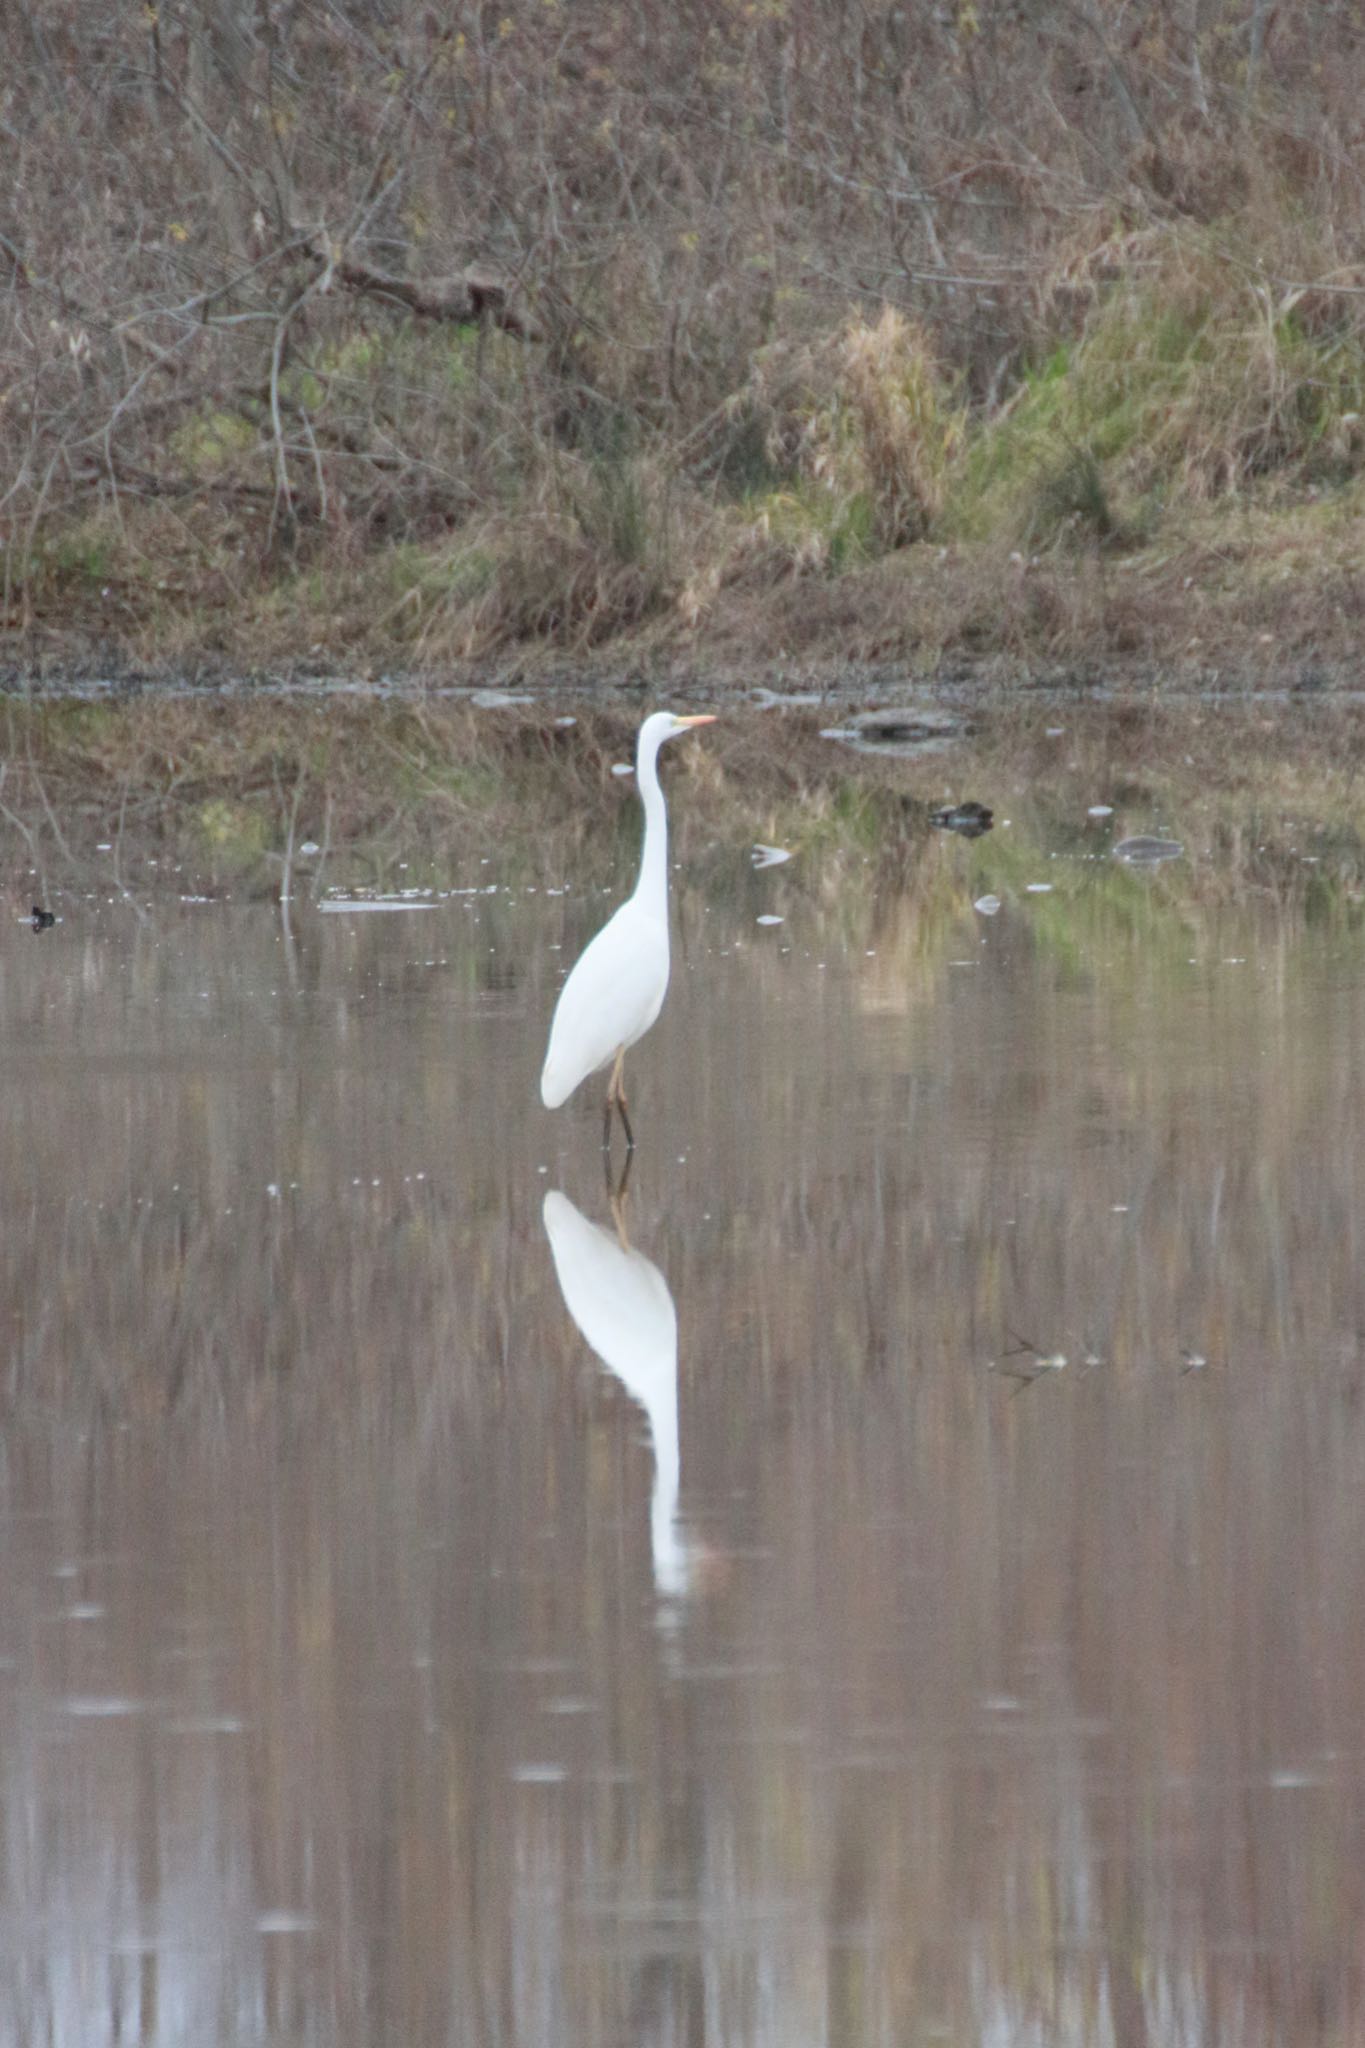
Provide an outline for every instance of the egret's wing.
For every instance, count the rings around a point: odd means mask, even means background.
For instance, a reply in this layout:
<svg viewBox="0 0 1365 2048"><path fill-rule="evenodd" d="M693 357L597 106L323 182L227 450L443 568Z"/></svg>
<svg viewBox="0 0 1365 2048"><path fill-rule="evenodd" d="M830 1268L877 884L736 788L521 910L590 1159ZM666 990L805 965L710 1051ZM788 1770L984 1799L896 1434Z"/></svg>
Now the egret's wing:
<svg viewBox="0 0 1365 2048"><path fill-rule="evenodd" d="M627 901L584 950L565 983L555 1010L542 1080L542 1096L549 1107L559 1106L588 1074L608 1065L620 1048L634 1043L656 1019L668 988L669 960L667 929Z"/></svg>

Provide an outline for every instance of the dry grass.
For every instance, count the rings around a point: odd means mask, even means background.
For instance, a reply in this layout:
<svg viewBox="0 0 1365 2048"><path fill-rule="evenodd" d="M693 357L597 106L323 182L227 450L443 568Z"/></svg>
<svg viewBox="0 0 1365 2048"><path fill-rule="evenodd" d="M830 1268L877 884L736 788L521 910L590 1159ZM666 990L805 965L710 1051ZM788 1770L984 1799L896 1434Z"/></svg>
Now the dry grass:
<svg viewBox="0 0 1365 2048"><path fill-rule="evenodd" d="M417 0L396 0L377 40L337 10L275 17L220 5L111 18L94 0L73 0L49 35L21 10L0 29L0 110L19 207L0 237L0 630L28 656L64 626L136 656L446 663L545 647L573 653L731 642L774 601L784 644L836 645L841 617L860 645L1042 660L1183 647L1186 622L1135 615L1109 566L1180 548L1203 510L1355 501L1365 450L1365 190L1354 149L1365 47L1345 9L1266 15L1253 63L1242 0L1152 18L1135 44L1119 10L944 10L925 1L844 22L808 0L702 18L645 2L635 30L610 6L534 9L449 33ZM895 556L916 617L877 615ZM943 576L915 558L945 546L954 559ZM1084 559L1075 572L1031 563L1054 552Z"/></svg>

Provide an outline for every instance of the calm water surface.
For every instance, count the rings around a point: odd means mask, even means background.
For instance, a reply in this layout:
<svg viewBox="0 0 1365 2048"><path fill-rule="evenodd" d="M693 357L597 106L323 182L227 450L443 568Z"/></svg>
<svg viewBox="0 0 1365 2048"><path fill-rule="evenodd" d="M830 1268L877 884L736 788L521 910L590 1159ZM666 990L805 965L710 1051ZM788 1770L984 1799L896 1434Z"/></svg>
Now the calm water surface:
<svg viewBox="0 0 1365 2048"><path fill-rule="evenodd" d="M1183 914L1143 875L1072 900L1008 893L1001 914L930 931L912 888L882 882L831 900L784 872L751 876L741 848L727 901L683 878L670 1004L632 1069L639 1154L624 1206L607 1203L595 1094L551 1116L535 1087L557 981L608 900L503 881L496 856L419 911L348 916L141 892L139 905L70 896L55 931L0 939L3 1394L0 1485L0 2037L5 2043L511 2048L915 2048L915 2044L1329 2044L1365 2041L1365 1078L1365 939L1259 910Z"/></svg>

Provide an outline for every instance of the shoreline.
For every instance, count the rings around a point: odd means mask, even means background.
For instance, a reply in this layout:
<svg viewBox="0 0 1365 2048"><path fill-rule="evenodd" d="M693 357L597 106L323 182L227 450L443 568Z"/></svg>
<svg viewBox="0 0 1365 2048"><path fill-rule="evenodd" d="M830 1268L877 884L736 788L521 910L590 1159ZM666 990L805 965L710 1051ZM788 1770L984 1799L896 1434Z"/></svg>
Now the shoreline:
<svg viewBox="0 0 1365 2048"><path fill-rule="evenodd" d="M174 602L144 587L69 585L27 621L0 631L0 692L129 694L137 691L375 693L418 698L485 691L610 698L674 691L711 703L754 689L843 703L905 691L985 704L1037 692L1146 697L1176 692L1207 698L1274 692L1307 699L1361 688L1365 598L1365 515L1326 498L1258 507L1223 505L1184 519L1146 547L1122 551L1063 549L1025 559L999 542L913 545L834 573L792 574L762 588L722 587L690 621L676 607L589 644L570 635L529 637L467 654L391 628L365 601L385 569L383 550L350 571L332 570L306 602L283 585L264 586L229 607L192 590Z"/></svg>
<svg viewBox="0 0 1365 2048"><path fill-rule="evenodd" d="M929 667L906 661L760 657L741 665L680 656L666 661L546 652L428 666L321 663L308 655L246 668L219 654L153 663L89 645L27 657L0 644L0 702L122 702L148 696L190 702L263 700L468 705L479 710L526 709L571 702L627 707L661 701L664 696L743 709L848 709L922 700L970 711L1002 712L1022 702L1073 701L1095 704L1217 705L1347 703L1365 699L1365 658L1344 656L1286 664L1274 659L1215 665L1106 656L1083 661L1025 664L1003 656L945 659Z"/></svg>

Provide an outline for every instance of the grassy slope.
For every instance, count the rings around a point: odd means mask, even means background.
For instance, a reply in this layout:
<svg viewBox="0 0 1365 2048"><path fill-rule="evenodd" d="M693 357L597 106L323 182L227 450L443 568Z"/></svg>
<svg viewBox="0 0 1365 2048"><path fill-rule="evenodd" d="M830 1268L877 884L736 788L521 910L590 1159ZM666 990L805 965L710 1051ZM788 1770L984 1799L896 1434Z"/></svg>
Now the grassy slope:
<svg viewBox="0 0 1365 2048"><path fill-rule="evenodd" d="M1352 298L1266 316L1237 264L1172 230L1118 278L1093 291L1073 338L1038 350L1001 404L969 406L920 327L895 312L849 317L815 344L760 353L731 413L760 452L746 476L701 487L673 446L530 463L508 481L501 509L421 542L380 537L345 546L316 533L286 555L253 553L252 531L223 512L215 481L249 476L261 450L218 418L195 440L202 490L174 507L137 501L82 512L45 530L3 621L14 660L111 658L163 669L294 667L427 672L572 661L583 675L646 666L777 672L863 663L933 671L986 661L1012 670L1325 679L1350 670L1365 596L1365 484L1360 473L1365 364Z"/></svg>
<svg viewBox="0 0 1365 2048"><path fill-rule="evenodd" d="M1335 499L1184 512L1139 548L1028 552L992 539L917 543L888 556L827 572L720 590L695 619L671 611L608 633L593 645L555 635L527 636L468 653L403 629L421 610L420 597L409 597L400 617L376 598L376 583L389 590L397 565L381 560L284 590L272 585L224 596L189 581L163 590L141 557L101 554L95 574L61 574L27 615L0 636L0 655L15 673L48 676L126 670L177 678L272 672L445 675L461 678L568 676L585 684L641 674L836 681L849 670L903 671L926 679L975 673L1009 682L1031 678L1285 684L1295 688L1356 683L1365 595L1365 515L1353 500Z"/></svg>

